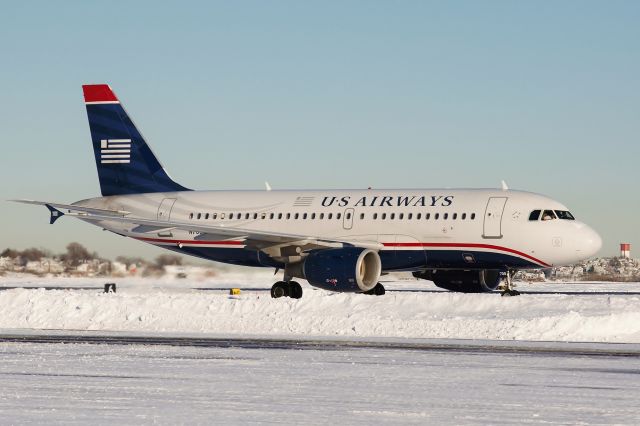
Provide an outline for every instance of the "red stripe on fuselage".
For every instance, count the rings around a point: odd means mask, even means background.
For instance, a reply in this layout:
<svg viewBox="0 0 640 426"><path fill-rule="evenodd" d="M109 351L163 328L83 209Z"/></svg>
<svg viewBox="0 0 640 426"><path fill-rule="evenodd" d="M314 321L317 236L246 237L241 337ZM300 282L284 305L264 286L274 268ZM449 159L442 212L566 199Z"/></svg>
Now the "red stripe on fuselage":
<svg viewBox="0 0 640 426"><path fill-rule="evenodd" d="M414 243L410 242L404 243L382 243L386 247L422 247L445 248L475 248L495 250L511 253L528 259L545 266L550 267L550 265L534 257L520 251L505 247L487 244L471 243Z"/></svg>
<svg viewBox="0 0 640 426"><path fill-rule="evenodd" d="M494 250L510 253L526 258L546 267L550 267L551 265L525 253L510 248L494 245L474 243L425 243L401 242L399 243L381 243L386 247L415 247L426 248L430 247L435 248L474 248ZM211 245L225 245L244 246L244 241L226 240L220 241L194 240L181 240L163 239L140 237L132 237L145 242L172 244Z"/></svg>

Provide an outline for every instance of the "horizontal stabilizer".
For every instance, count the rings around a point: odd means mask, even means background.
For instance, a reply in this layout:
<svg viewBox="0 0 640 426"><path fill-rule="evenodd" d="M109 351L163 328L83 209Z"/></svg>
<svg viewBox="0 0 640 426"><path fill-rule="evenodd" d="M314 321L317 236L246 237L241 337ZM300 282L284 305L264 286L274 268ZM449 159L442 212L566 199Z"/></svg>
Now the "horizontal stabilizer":
<svg viewBox="0 0 640 426"><path fill-rule="evenodd" d="M28 200L22 199L16 200L8 200L10 201L24 204L41 205L46 206L51 213L50 220L50 224L55 223L58 219L66 214L71 214L76 216L81 215L94 215L94 214L106 216L123 217L130 214L130 212L118 210L112 210L95 208L66 204L43 201Z"/></svg>
<svg viewBox="0 0 640 426"><path fill-rule="evenodd" d="M54 224L60 217L64 216L64 213L63 213L59 210L53 207L49 204L46 204L46 207L49 209L50 213L50 224Z"/></svg>

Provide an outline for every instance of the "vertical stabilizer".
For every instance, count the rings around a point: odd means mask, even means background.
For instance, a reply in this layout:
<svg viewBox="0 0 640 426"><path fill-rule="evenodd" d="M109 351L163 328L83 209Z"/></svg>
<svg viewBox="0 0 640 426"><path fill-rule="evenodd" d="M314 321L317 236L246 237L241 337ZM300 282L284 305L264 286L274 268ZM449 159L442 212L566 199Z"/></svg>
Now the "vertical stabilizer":
<svg viewBox="0 0 640 426"><path fill-rule="evenodd" d="M187 191L188 189L177 183L170 178L142 136L109 86L105 84L97 85L83 85L83 89L89 124L102 195L104 196L159 192Z"/></svg>

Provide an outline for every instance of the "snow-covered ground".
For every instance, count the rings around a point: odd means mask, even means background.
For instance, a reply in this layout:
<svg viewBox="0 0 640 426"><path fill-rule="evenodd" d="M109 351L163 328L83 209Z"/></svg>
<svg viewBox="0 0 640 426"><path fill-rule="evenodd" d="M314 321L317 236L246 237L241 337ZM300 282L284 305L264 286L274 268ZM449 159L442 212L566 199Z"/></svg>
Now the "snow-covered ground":
<svg viewBox="0 0 640 426"><path fill-rule="evenodd" d="M640 424L638 357L577 356L569 354L520 354L479 351L430 351L372 349L304 350L191 347L0 343L0 424L281 424L332 424L347 425L402 424L508 425L517 424Z"/></svg>
<svg viewBox="0 0 640 426"><path fill-rule="evenodd" d="M352 294L339 294L313 289L303 282L304 295L302 299L271 299L268 290L276 278L268 271L247 270L233 271L199 281L180 279L119 279L117 294L103 294L100 287L110 279L68 278L30 278L0 277L0 287L61 287L57 290L15 288L0 291L0 329L77 330L92 330L137 332L204 333L211 335L316 336L476 339L606 342L640 342L640 283L518 283L518 289L526 293L518 297L500 297L499 293L485 294L461 294L441 291L427 281L403 280L384 283L389 292L381 297ZM240 295L231 297L226 289L237 286L243 289Z"/></svg>

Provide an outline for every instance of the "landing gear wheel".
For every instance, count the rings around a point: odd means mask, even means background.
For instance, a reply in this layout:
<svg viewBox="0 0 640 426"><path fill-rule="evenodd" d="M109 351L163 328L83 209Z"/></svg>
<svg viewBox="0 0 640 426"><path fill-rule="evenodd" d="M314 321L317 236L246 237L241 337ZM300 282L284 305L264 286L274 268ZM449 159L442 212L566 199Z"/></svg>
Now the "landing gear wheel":
<svg viewBox="0 0 640 426"><path fill-rule="evenodd" d="M363 293L369 295L381 296L385 294L385 289L383 285L379 283L377 283L375 287L372 289L366 292Z"/></svg>
<svg viewBox="0 0 640 426"><path fill-rule="evenodd" d="M271 289L271 297L274 298L278 298L286 296L289 296L289 284L285 282L281 281L279 281L274 284Z"/></svg>
<svg viewBox="0 0 640 426"><path fill-rule="evenodd" d="M303 293L302 288L298 282L292 281L290 282L289 283L289 297L296 299L300 299L301 298Z"/></svg>

